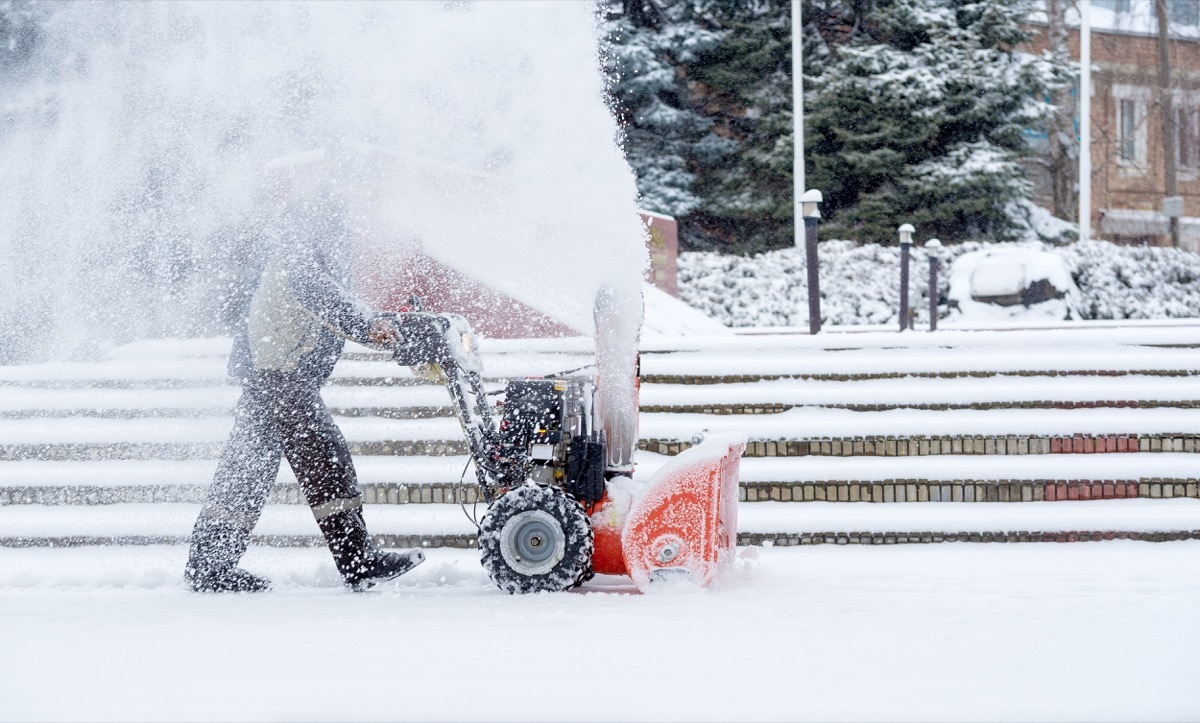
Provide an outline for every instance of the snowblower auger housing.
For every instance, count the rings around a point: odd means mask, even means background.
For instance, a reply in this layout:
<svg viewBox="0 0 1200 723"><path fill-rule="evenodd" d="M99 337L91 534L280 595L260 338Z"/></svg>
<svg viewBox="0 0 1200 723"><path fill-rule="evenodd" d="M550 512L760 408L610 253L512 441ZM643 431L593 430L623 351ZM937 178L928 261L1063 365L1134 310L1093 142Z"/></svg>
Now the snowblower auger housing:
<svg viewBox="0 0 1200 723"><path fill-rule="evenodd" d="M402 338L393 355L398 363L445 383L463 429L481 493L488 506L478 537L482 564L499 587L511 593L563 590L581 584L597 572L630 575L641 590L660 578L685 576L700 586L712 581L718 566L729 560L735 545L738 464L745 441L719 437L679 457L643 485L631 480L628 467L611 468L595 381L582 377L512 380L503 389L498 422L481 379L482 366L469 325L460 315L405 311L390 316Z"/></svg>

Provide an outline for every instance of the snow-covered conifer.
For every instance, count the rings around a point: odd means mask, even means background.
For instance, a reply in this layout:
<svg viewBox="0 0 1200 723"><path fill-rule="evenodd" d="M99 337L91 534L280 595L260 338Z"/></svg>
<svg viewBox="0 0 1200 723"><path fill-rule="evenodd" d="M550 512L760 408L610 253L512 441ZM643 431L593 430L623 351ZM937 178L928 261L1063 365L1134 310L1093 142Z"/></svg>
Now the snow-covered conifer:
<svg viewBox="0 0 1200 723"><path fill-rule="evenodd" d="M1035 56L1015 49L1029 37L1022 25L1030 9L1028 0L876 0L872 2L837 2L814 8L813 20L832 50L829 60L808 83L808 149L815 166L808 185L822 189L837 232L865 241L889 241L900 222L916 223L923 232L946 239L988 238L1002 240L1011 236L1010 203L1029 196L1031 189L1019 161L1028 151L1024 131L1044 126L1053 109L1044 99L1067 79L1067 69L1056 56Z"/></svg>
<svg viewBox="0 0 1200 723"><path fill-rule="evenodd" d="M606 41L602 59L609 79L609 91L614 111L623 128L625 155L636 174L641 206L648 210L679 216L695 210L703 201L695 188L695 164L722 152L723 142L711 132L712 121L691 107L684 68L701 51L717 43L723 35L720 30L704 26L698 9L690 2L653 3L642 0L625 0L608 4L604 28Z"/></svg>

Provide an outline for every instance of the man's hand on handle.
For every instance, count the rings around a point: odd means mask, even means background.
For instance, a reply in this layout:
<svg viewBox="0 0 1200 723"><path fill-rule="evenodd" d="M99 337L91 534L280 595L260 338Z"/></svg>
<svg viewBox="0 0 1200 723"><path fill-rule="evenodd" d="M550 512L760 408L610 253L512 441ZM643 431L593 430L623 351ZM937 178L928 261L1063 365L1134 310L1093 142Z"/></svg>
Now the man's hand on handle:
<svg viewBox="0 0 1200 723"><path fill-rule="evenodd" d="M371 322L368 333L368 338L372 343L388 349L395 349L402 341L402 337L394 322L386 317L379 317Z"/></svg>

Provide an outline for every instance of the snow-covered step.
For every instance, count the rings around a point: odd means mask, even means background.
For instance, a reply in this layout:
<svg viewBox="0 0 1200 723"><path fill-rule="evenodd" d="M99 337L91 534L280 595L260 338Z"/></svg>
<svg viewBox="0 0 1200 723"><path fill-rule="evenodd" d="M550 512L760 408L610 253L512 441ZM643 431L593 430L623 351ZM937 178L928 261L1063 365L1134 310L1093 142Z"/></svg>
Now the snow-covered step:
<svg viewBox="0 0 1200 723"><path fill-rule="evenodd" d="M975 479L933 480L916 478L873 481L829 480L811 482L741 481L738 499L748 503L771 501L794 502L822 501L891 503L916 502L1033 502L1139 498L1156 499L1185 498L1200 499L1197 477L1140 477L1116 479L1106 477L1042 479ZM102 505L126 503L199 503L206 498L208 484L94 485L0 486L0 505ZM472 479L465 482L361 483L360 489L366 503L403 505L455 503L475 504L481 502L480 491ZM274 485L268 501L280 504L305 504L305 497L295 483Z"/></svg>
<svg viewBox="0 0 1200 723"><path fill-rule="evenodd" d="M1194 453L1162 453L1149 455L1045 455L1011 456L999 461L981 456L953 455L925 457L773 457L743 458L740 464L741 480L750 483L801 483L834 481L877 482L913 479L933 481L973 481L1087 479L1187 478L1200 476ZM31 460L0 462L0 488L87 485L102 487L209 484L216 469L216 459L204 460L131 460L73 461ZM463 475L468 456L382 456L362 455L353 460L360 484L403 484L410 485L456 483ZM648 479L671 457L645 452L638 456L635 477ZM280 466L279 484L294 484L295 478L286 462ZM473 479L473 471L467 470L466 479Z"/></svg>
<svg viewBox="0 0 1200 723"><path fill-rule="evenodd" d="M842 381L907 377L944 377L1013 375L1034 377L1045 376L1187 376L1200 373L1200 361L1193 350L1114 347L1106 349L1080 348L1005 351L993 349L963 351L938 349L847 350L838 352L785 349L776 351L749 348L718 354L709 351L643 356L641 364L642 378L648 383L733 383L785 378Z"/></svg>
<svg viewBox="0 0 1200 723"><path fill-rule="evenodd" d="M17 387L0 387L0 418L91 416L102 417L186 417L207 416L230 417L241 390L235 386L216 387L187 387L174 389L40 389ZM417 385L361 387L329 386L322 389L322 396L336 416L385 416L395 418L418 418L422 411L428 416L450 415L450 401L446 389L439 385L421 384ZM489 392L500 388L499 384L484 385Z"/></svg>
<svg viewBox="0 0 1200 723"><path fill-rule="evenodd" d="M910 542L971 541L1076 541L1134 536L1158 540L1200 538L1200 501L1188 499L1170 500L1132 499L1076 502L1069 505L984 503L969 505L846 505L816 502L802 505L767 503L739 508L739 536L748 544L808 544L815 541L845 544L886 544Z"/></svg>
<svg viewBox="0 0 1200 723"><path fill-rule="evenodd" d="M1200 434L1200 415L1185 409L1116 409L947 411L907 410L860 412L836 409L800 408L773 415L738 415L723 417L699 414L640 414L639 430L643 439L689 439L701 432L740 432L755 440L816 440L846 438L953 437L1022 435L1027 436ZM0 419L0 442L5 445L143 443L169 443L192 444L225 441L232 424L231 418L98 419L71 418L67 419ZM445 441L463 439L459 422L452 418L406 420L344 417L336 420L349 442L387 442L405 440Z"/></svg>
<svg viewBox="0 0 1200 723"><path fill-rule="evenodd" d="M183 386L219 386L231 384L226 371L226 359L218 357L182 358L163 357L150 359L118 358L97 362L48 362L35 364L0 366L0 387L21 387L70 389L79 388L177 388ZM492 380L557 373L591 365L594 360L592 354L555 353L494 355L484 358L485 379ZM407 368L388 361L341 359L333 370L329 385L401 385L426 383Z"/></svg>
<svg viewBox="0 0 1200 723"><path fill-rule="evenodd" d="M99 506L50 506L32 505L0 507L0 536L14 538L42 536L71 536L96 537L129 535L151 537L188 536L200 510L200 504L157 503L153 504L119 504ZM377 534L474 534L476 527L457 504L423 505L366 505L364 515L370 531ZM255 529L255 533L266 536L294 536L319 534L313 515L305 505L268 505Z"/></svg>
<svg viewBox="0 0 1200 723"><path fill-rule="evenodd" d="M678 384L642 384L640 395L642 412L694 412L710 414L734 414L775 413L794 407L811 406L850 408L859 411L877 411L895 408L941 409L964 408L992 409L1007 408L1071 408L1075 406L1178 406L1189 409L1200 403L1200 376L1173 378L1149 376L1128 376L1112 378L1084 377L1049 378L1005 377L938 379L877 379L845 382L780 380L712 385Z"/></svg>
<svg viewBox="0 0 1200 723"><path fill-rule="evenodd" d="M80 485L91 485L109 487L166 485L208 485L216 469L216 459L203 460L142 460L62 461L31 460L0 462L0 487L46 487ZM451 456L378 456L364 455L353 460L359 482L367 484L424 484L456 482L461 478L468 459L465 455ZM295 478L286 462L281 465L278 481L283 484L295 484ZM473 479L469 470L466 478Z"/></svg>
<svg viewBox="0 0 1200 723"><path fill-rule="evenodd" d="M997 456L1147 452L1178 452L1193 453L1200 450L1200 435L1193 433L1153 433L1145 434L981 435L829 437L802 439L775 438L765 439L750 437L744 457L889 457L959 455ZM219 455L223 442L61 442L0 445L0 462L17 461L210 460ZM350 441L349 448L355 459L366 456L408 457L413 456L456 456L468 453L464 439L410 439L396 438L373 441ZM639 450L666 455L676 455L693 444L686 438L641 438Z"/></svg>
<svg viewBox="0 0 1200 723"><path fill-rule="evenodd" d="M1200 346L1200 324L1194 319L1165 319L1161 320L1111 320L1060 322L1041 324L1027 324L1016 330L1006 321L989 328L981 324L968 329L944 328L936 332L897 333L893 328L827 325L821 335L809 335L807 329L779 327L737 328L734 336L663 336L643 335L640 346L643 354L700 351L734 353L748 349L763 351L797 350L810 351L874 350L890 352L897 349L926 350L994 350L1006 353L1038 353L1066 348L1135 347L1186 348Z"/></svg>
<svg viewBox="0 0 1200 723"><path fill-rule="evenodd" d="M739 544L809 544L816 542L879 544L954 541L1068 541L1133 537L1144 539L1200 539L1200 500L1112 500L1061 505L1046 504L906 505L846 505L815 503L796 505L767 503L739 508ZM126 505L95 507L0 507L0 546L11 547L116 544L178 544L186 541L200 507L193 504ZM367 505L364 513L372 533L386 546L468 546L474 544L476 529L467 509L454 505L392 506ZM322 544L310 513L304 507L268 505L254 533L259 543L282 546L309 546Z"/></svg>
<svg viewBox="0 0 1200 723"><path fill-rule="evenodd" d="M1194 453L1162 453L1158 454L1078 455L1012 455L1000 462L980 455L905 456L897 459L874 456L808 456L801 458L743 458L739 473L744 485L768 486L810 484L912 482L922 483L1051 482L1058 480L1134 480L1138 482L1151 479L1188 480L1198 476ZM162 488L169 486L198 489L209 484L216 469L216 460L27 460L0 462L0 490L75 488L83 491ZM381 486L457 485L462 479L473 480L473 472L467 469L467 455L433 456L361 455L353 461L360 484ZM649 453L638 454L636 478L649 479L671 456ZM282 485L296 484L291 470L284 463L277 481Z"/></svg>
<svg viewBox="0 0 1200 723"><path fill-rule="evenodd" d="M743 457L808 457L813 456L860 457L889 457L960 455L1001 456L1063 454L1099 454L1141 452L1180 452L1193 453L1200 450L1200 438L1194 433L1149 434L999 435L947 435L935 436L913 435L801 439L750 439ZM674 456L692 445L688 440L642 438L639 442L639 450Z"/></svg>
<svg viewBox="0 0 1200 723"><path fill-rule="evenodd" d="M1171 379L1132 376L1112 379L995 377L942 380L916 379L831 382L782 380L714 385L644 384L640 392L643 412L693 412L711 414L776 413L793 407L815 406L874 411L896 408L944 409L949 408L1065 408L1093 406L1138 407L1169 406L1192 408L1200 404L1200 376ZM239 393L237 386L187 387L168 389L59 389L0 387L0 418L92 416L112 418L229 416ZM336 416L378 416L403 419L451 415L447 391L437 384L380 386L327 386L321 393ZM501 389L499 382L486 385L489 391Z"/></svg>

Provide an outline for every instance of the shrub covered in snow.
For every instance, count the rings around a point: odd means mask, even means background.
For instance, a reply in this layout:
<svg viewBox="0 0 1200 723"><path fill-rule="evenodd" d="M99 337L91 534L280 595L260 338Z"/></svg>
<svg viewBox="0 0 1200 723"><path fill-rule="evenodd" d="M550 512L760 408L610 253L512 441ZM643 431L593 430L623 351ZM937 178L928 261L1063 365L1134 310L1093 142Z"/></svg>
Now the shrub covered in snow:
<svg viewBox="0 0 1200 723"><path fill-rule="evenodd" d="M1031 244L1027 247L1058 254L1080 289L1079 309L1082 319L1159 318L1200 318L1200 256L1169 248L1119 246L1106 242L1095 241L1062 246ZM791 248L745 257L706 252L681 254L679 264L680 298L729 326L802 326L807 324L806 264L803 249ZM889 324L898 323L899 291L899 248L832 240L820 243L820 272L823 322L827 324ZM910 302L919 320L928 316L927 257L923 249L914 245L910 284ZM943 249L943 264L946 269L959 255L993 246L970 241ZM953 315L948 306L949 273L939 273L940 318Z"/></svg>
<svg viewBox="0 0 1200 723"><path fill-rule="evenodd" d="M1082 293L1080 309L1084 319L1122 319L1187 318L1200 317L1200 256L1174 248L1135 246L1118 246L1105 242L1088 242L1069 245L1058 250L1071 272Z"/></svg>

